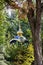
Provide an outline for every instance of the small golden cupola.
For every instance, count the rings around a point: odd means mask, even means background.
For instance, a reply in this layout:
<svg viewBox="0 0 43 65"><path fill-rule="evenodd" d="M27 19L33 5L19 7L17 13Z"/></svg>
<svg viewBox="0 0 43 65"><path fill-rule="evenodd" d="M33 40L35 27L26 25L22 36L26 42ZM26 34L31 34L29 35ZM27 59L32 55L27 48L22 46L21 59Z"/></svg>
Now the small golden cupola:
<svg viewBox="0 0 43 65"><path fill-rule="evenodd" d="M20 22L19 25L19 30L17 32L18 37L19 36L23 36L23 31L21 29Z"/></svg>
<svg viewBox="0 0 43 65"><path fill-rule="evenodd" d="M16 36L12 39L10 40L10 44L17 42L16 41L21 42L24 43L22 42L26 43L29 41L26 39L27 38L23 36L23 32L21 28L20 23L19 24L19 30L17 32L17 36Z"/></svg>

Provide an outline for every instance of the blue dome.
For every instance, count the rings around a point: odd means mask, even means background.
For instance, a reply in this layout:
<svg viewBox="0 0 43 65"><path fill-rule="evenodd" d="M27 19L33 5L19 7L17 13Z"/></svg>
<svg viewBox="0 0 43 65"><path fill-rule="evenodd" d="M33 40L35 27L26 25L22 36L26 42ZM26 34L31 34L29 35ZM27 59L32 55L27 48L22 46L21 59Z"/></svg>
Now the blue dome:
<svg viewBox="0 0 43 65"><path fill-rule="evenodd" d="M20 36L15 36L15 39L20 39Z"/></svg>
<svg viewBox="0 0 43 65"><path fill-rule="evenodd" d="M26 42L27 44L28 41L24 36L20 37L21 36L16 36L11 40L10 41L11 44L17 42L15 41L22 42Z"/></svg>
<svg viewBox="0 0 43 65"><path fill-rule="evenodd" d="M16 36L11 40L10 41L11 44L16 42L16 41L20 40L20 37L18 36Z"/></svg>

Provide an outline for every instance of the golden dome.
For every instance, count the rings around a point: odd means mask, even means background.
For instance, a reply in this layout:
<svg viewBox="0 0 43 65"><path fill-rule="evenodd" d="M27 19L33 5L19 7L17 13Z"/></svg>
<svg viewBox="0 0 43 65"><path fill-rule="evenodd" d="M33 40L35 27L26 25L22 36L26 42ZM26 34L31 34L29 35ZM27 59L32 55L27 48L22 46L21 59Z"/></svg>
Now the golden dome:
<svg viewBox="0 0 43 65"><path fill-rule="evenodd" d="M20 23L19 25L19 30L17 32L18 35L21 36L22 36L23 32L21 29Z"/></svg>

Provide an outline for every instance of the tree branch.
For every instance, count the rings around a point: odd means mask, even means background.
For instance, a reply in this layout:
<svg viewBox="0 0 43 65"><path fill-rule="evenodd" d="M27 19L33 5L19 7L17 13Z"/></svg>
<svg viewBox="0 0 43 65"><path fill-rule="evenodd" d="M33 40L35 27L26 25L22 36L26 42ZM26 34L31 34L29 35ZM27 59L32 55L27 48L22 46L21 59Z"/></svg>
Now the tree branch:
<svg viewBox="0 0 43 65"><path fill-rule="evenodd" d="M27 15L31 28L32 33L34 36L34 27L35 29L34 25L35 21L34 14L34 8L33 10L34 6L30 6L33 5L32 0L27 0L28 2L28 7L31 7L27 9L29 10L28 11Z"/></svg>

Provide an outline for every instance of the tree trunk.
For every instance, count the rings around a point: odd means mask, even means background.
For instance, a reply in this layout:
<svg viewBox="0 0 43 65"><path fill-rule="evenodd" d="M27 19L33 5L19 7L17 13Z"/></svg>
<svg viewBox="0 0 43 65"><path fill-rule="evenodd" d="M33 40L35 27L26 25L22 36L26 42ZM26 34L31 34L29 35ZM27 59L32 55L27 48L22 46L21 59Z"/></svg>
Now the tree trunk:
<svg viewBox="0 0 43 65"><path fill-rule="evenodd" d="M36 0L36 28L34 32L34 43L33 41L34 45L34 47L35 51L34 49L35 54L35 58L37 63L37 65L42 65L42 54L41 41L40 37L41 33L40 35L41 23L41 0Z"/></svg>
<svg viewBox="0 0 43 65"><path fill-rule="evenodd" d="M34 17L33 13L34 15L34 10L31 8L30 8L28 13L27 16L29 20L30 25L32 33L33 40L34 50L35 61L34 65L42 65L42 49L41 45L42 47L41 43L40 34L41 36L40 32L41 26L41 0L36 0L36 17ZM27 0L28 2L28 6L30 6L29 3L32 3L32 0Z"/></svg>
<svg viewBox="0 0 43 65"><path fill-rule="evenodd" d="M35 31L35 33L33 37L34 49L34 53L35 57L36 65L42 65L42 51L40 41L40 37L37 33L37 31ZM39 31L39 33L40 33L40 32Z"/></svg>

